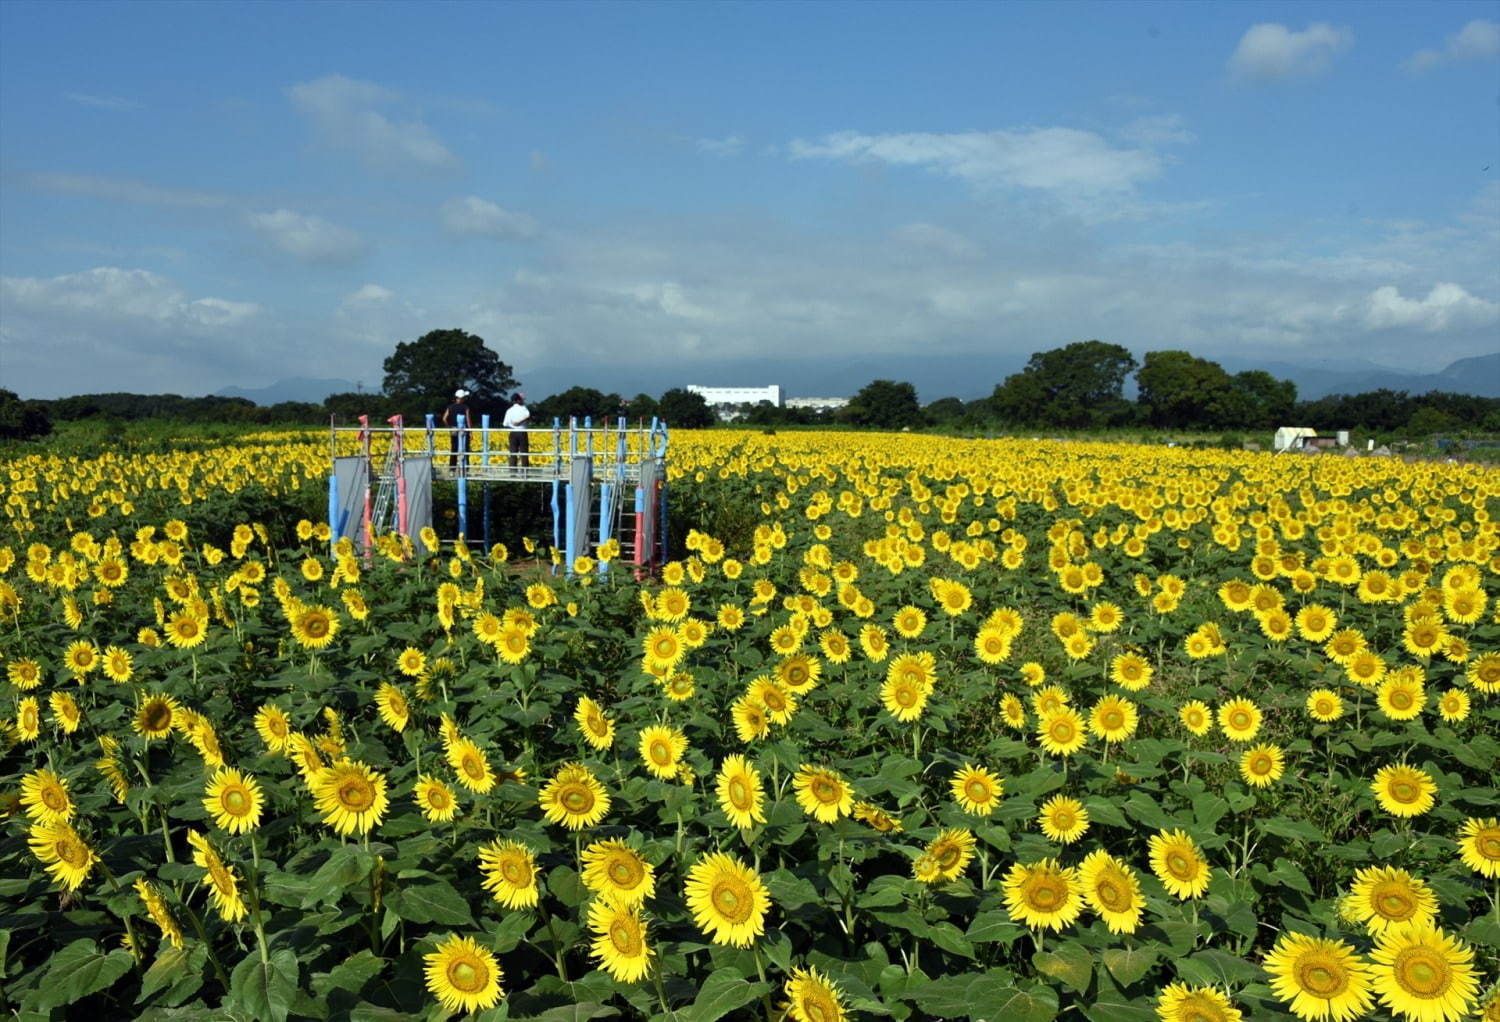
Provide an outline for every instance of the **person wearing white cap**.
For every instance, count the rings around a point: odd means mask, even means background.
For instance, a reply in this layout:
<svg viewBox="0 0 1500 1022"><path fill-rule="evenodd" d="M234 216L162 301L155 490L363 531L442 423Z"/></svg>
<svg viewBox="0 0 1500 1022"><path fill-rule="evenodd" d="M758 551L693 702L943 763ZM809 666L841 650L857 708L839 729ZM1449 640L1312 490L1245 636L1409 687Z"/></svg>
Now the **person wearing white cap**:
<svg viewBox="0 0 1500 1022"><path fill-rule="evenodd" d="M443 414L442 420L445 427L455 430L449 466L456 470L458 463L459 438L457 432L459 415L463 417L466 425L472 424L472 416L466 400L471 392L461 387L455 391L453 402L448 405Z"/></svg>

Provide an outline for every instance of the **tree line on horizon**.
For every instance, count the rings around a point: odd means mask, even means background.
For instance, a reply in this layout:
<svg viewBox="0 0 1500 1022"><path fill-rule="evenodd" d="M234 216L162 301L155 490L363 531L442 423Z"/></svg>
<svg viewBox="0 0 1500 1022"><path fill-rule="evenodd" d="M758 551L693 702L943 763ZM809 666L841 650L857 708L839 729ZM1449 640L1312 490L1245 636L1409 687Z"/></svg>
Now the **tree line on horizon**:
<svg viewBox="0 0 1500 1022"><path fill-rule="evenodd" d="M1385 389L1298 401L1296 384L1257 369L1231 374L1216 362L1179 350L1148 351L1140 362L1123 346L1090 339L1032 354L1025 367L996 385L990 396L970 401L948 396L922 406L913 383L876 379L856 393L845 408L823 411L778 407L766 402L738 407L735 424L760 427L788 425L842 425L860 428L1056 429L1092 431L1133 427L1193 431L1263 431L1286 425L1420 435L1444 432L1500 432L1500 399L1437 391L1419 395ZM412 342L401 342L385 363L381 393L335 393L318 402L284 402L264 407L244 397L110 393L28 401L0 389L0 439L46 436L54 421L167 419L184 422L259 425L326 424L331 418L346 424L365 414L376 424L401 413L409 425L420 424L425 413L443 411L459 387L470 390L469 406L476 422L486 413L497 428L512 393L521 387L509 366L477 336L453 329L432 331ZM660 418L677 427L702 428L716 424L717 416L700 395L676 386L655 397L642 393L630 398L579 385L528 403L534 423L590 417L597 423L622 417L633 423ZM1125 385L1133 375L1136 394L1128 399Z"/></svg>

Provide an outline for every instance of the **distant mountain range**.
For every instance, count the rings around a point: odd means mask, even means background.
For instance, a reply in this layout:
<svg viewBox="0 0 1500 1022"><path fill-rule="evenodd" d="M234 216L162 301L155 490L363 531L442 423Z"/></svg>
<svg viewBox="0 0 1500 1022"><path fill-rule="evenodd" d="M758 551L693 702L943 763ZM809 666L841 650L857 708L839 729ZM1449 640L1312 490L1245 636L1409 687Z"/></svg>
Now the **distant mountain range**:
<svg viewBox="0 0 1500 1022"><path fill-rule="evenodd" d="M232 386L217 391L214 396L246 398L258 405L267 406L289 401L319 403L331 394L356 391L356 384L348 379L293 377L280 380L266 387L252 389Z"/></svg>
<svg viewBox="0 0 1500 1022"><path fill-rule="evenodd" d="M516 371L532 402L578 385L631 397L640 392L658 396L667 389L693 384L708 386L764 386L778 383L787 397L848 397L874 378L913 382L924 404L949 395L969 400L990 395L995 385L1024 367L1024 357L924 354L880 355L812 358L772 365L753 358L699 362L685 368L681 362L635 363L611 367L545 366ZM1218 360L1229 372L1260 369L1297 384L1299 399L1310 400L1336 393L1358 393L1384 389L1420 394L1437 389L1500 399L1500 352L1458 360L1435 374L1410 373L1362 360L1310 365L1285 362L1258 362L1225 358ZM350 380L291 377L261 388L226 387L216 396L245 397L262 406L289 401L321 402L329 394L355 391L358 386Z"/></svg>

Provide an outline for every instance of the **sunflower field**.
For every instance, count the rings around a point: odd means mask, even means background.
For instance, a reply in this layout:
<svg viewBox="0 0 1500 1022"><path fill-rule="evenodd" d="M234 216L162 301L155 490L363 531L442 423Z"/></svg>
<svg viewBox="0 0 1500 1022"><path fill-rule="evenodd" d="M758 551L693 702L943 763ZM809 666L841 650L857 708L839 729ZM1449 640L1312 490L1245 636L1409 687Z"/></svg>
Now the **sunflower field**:
<svg viewBox="0 0 1500 1022"><path fill-rule="evenodd" d="M613 542L570 565L528 536L490 549L385 535L366 557L308 518L324 489L325 443L290 434L169 453L15 457L4 464L0 591L0 1010L18 1019L396 1019L911 1020L1500 1020L1500 471L1482 467L1073 442L718 431L674 434L669 488L686 541L655 577L638 580Z"/></svg>

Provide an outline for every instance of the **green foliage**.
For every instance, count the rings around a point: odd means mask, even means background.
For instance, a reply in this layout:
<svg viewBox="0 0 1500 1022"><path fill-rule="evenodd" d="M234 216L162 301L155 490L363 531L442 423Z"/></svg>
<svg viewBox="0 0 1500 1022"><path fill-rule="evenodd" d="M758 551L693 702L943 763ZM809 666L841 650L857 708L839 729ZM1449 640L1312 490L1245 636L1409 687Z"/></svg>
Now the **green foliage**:
<svg viewBox="0 0 1500 1022"><path fill-rule="evenodd" d="M670 427L690 429L708 428L716 423L716 416L702 395L682 388L673 388L663 394L657 404L657 413Z"/></svg>
<svg viewBox="0 0 1500 1022"><path fill-rule="evenodd" d="M1024 369L997 386L990 400L996 417L1006 423L1090 429L1121 425L1131 420L1133 410L1122 394L1125 380L1136 367L1135 359L1125 347L1092 339L1033 354Z"/></svg>
<svg viewBox="0 0 1500 1022"><path fill-rule="evenodd" d="M397 343L395 351L384 360L383 394L410 416L439 411L450 403L456 390L461 387L470 391L472 403L477 407L498 404L517 383L509 366L477 336L458 329L432 330L414 341Z"/></svg>
<svg viewBox="0 0 1500 1022"><path fill-rule="evenodd" d="M52 424L45 405L36 401L23 401L12 391L0 389L0 440L34 440L49 435L52 431Z"/></svg>
<svg viewBox="0 0 1500 1022"><path fill-rule="evenodd" d="M843 410L840 418L857 426L885 429L917 428L923 424L923 418L916 391L912 383L887 380L874 380L858 391Z"/></svg>

